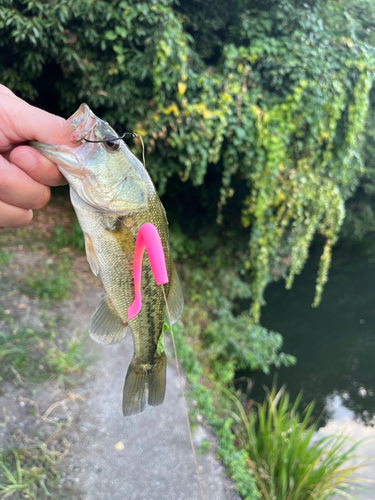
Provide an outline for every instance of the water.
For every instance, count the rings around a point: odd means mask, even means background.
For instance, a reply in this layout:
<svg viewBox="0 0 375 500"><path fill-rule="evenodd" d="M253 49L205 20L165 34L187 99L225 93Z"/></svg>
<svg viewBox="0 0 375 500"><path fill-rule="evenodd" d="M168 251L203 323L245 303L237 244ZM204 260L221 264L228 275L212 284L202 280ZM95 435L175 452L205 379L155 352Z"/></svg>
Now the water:
<svg viewBox="0 0 375 500"><path fill-rule="evenodd" d="M334 255L332 267L320 307L316 309L311 308L317 269L317 257L311 258L301 275L296 279L291 291L285 290L285 283L280 281L269 286L265 295L267 306L263 309L261 322L266 328L280 332L284 338L283 351L295 355L298 363L292 367L275 370L268 376L258 373L251 375L254 383L251 398L262 401L264 394L262 383L270 387L277 371L278 386L285 383L293 400L303 388L302 407L315 399L316 403L316 415L320 417L320 434L325 435L343 431L354 439L371 438L362 444L358 451L362 455L375 458L375 264L366 257L353 256L342 248ZM375 500L375 483L366 491L357 496L362 499ZM375 462L361 472L364 477L375 480Z"/></svg>

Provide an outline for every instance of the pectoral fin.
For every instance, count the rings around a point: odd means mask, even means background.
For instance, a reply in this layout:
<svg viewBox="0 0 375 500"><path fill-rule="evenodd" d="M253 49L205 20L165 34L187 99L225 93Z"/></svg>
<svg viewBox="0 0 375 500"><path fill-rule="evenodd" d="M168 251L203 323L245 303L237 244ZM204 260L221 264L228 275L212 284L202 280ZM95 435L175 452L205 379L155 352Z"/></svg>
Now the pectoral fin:
<svg viewBox="0 0 375 500"><path fill-rule="evenodd" d="M134 250L136 238L129 228L127 227L126 222L126 217L118 218L117 219L114 226L111 230L112 235L114 236L121 247L125 253L132 255Z"/></svg>
<svg viewBox="0 0 375 500"><path fill-rule="evenodd" d="M95 276L97 276L99 272L99 262L96 254L91 240L89 236L85 233L84 232L85 245L86 255L92 271Z"/></svg>
<svg viewBox="0 0 375 500"><path fill-rule="evenodd" d="M126 336L127 329L131 330L121 319L118 315L113 305L108 296L105 296L97 308L92 318L89 330L90 336L97 342L103 344L114 344L119 342Z"/></svg>
<svg viewBox="0 0 375 500"><path fill-rule="evenodd" d="M181 284L177 273L173 265L170 281L170 286L167 301L172 324L176 323L180 317L182 313L184 305L184 301Z"/></svg>

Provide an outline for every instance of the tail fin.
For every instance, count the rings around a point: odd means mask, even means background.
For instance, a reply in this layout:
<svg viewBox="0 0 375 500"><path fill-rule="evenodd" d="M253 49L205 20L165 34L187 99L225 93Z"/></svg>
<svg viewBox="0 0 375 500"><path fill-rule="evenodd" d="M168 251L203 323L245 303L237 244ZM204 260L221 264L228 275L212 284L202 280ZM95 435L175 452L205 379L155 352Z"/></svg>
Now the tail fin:
<svg viewBox="0 0 375 500"><path fill-rule="evenodd" d="M137 364L134 358L129 366L125 381L123 393L123 415L127 416L139 413L145 409L146 405L157 406L163 403L166 389L166 359L164 351L158 358L153 366L149 369L145 369Z"/></svg>

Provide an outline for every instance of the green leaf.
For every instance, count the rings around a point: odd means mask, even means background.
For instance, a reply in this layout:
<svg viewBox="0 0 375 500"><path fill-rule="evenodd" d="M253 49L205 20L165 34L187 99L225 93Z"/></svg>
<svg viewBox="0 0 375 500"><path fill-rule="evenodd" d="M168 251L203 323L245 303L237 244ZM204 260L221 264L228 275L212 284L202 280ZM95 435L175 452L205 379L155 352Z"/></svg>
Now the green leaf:
<svg viewBox="0 0 375 500"><path fill-rule="evenodd" d="M105 39L112 41L117 39L118 35L118 34L111 30L107 31L106 31L104 35Z"/></svg>

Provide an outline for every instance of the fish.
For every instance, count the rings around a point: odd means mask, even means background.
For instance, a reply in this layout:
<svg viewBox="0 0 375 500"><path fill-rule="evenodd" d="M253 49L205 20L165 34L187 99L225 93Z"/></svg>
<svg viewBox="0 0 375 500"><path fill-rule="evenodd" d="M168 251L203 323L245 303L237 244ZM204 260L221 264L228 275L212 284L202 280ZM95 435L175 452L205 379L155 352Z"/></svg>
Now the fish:
<svg viewBox="0 0 375 500"><path fill-rule="evenodd" d="M94 313L89 328L90 337L99 343L109 345L121 342L129 330L133 334L134 354L125 378L122 407L124 416L133 415L143 411L147 405L157 406L163 403L166 389L166 360L163 341L166 298L171 324L176 323L182 313L184 302L181 284L171 256L167 216L153 183L146 169L122 140L115 140L117 134L110 125L96 116L86 104L81 104L80 108L67 120L72 129L71 141L80 144L74 148L64 145L50 145L30 140L29 145L54 162L69 183L71 201L84 235L86 255L93 274L99 277L106 293ZM150 222L156 227L163 249L168 277L168 283L161 286L156 285L147 255L143 257L141 273L141 286L142 306L140 311L134 318L128 318L128 309L134 298L134 279L133 258L137 234L142 225ZM105 141L95 143L86 141Z"/></svg>

